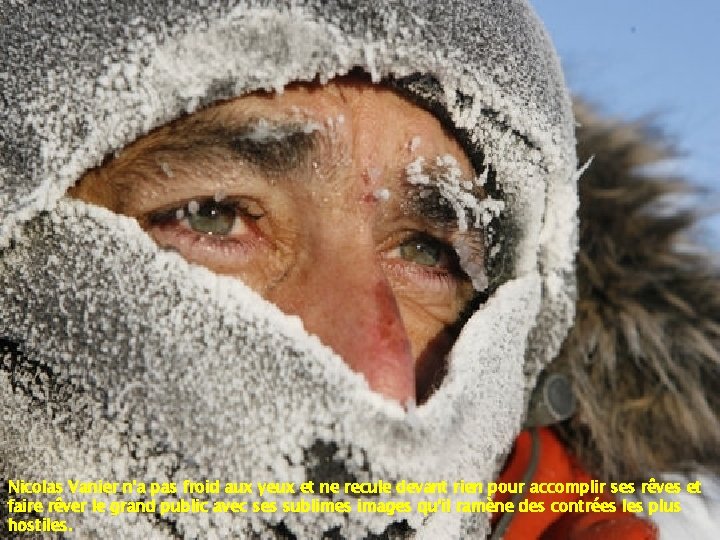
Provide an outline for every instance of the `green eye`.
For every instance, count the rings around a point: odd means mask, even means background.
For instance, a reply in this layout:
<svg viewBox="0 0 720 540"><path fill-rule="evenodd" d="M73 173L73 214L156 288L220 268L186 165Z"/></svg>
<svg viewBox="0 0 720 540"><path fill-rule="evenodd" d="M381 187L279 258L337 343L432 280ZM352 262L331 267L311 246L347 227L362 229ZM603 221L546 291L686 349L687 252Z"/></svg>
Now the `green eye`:
<svg viewBox="0 0 720 540"><path fill-rule="evenodd" d="M209 235L218 235L222 236L227 235L232 231L237 215L236 208L232 205L220 203L212 200L199 203L193 201L187 205L187 214L188 223L191 229L199 233Z"/></svg>
<svg viewBox="0 0 720 540"><path fill-rule="evenodd" d="M444 251L443 245L439 242L433 239L426 237L412 237L399 246L399 253L402 259L411 262L425 266L436 266L440 264Z"/></svg>

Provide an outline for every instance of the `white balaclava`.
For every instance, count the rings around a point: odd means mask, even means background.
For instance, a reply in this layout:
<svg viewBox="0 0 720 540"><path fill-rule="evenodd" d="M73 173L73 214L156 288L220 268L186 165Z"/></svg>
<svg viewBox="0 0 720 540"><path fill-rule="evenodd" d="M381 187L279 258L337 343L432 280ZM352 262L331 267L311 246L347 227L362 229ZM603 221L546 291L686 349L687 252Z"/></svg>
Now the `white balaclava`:
<svg viewBox="0 0 720 540"><path fill-rule="evenodd" d="M573 318L576 187L573 123L568 96L555 54L537 17L525 0L388 1L297 0L53 1L18 2L3 0L0 51L0 478L63 482L67 479L182 483L184 479L230 482L365 482L494 480L523 422L528 395L540 370L553 358ZM260 89L281 91L290 81L325 81L358 67L439 116L463 143L482 177L485 166L494 172L490 194L505 201L490 251L498 271L488 299L469 319L451 351L447 376L427 403L409 410L376 394L295 317L285 315L235 279L219 276L159 248L134 220L69 198L64 193L84 172L154 128L207 104ZM353 495L265 495L279 504L277 513L86 513L65 515L78 538L213 538L258 536L363 538L373 534L438 538L480 538L489 532L488 514L357 513ZM351 500L353 512L282 513L282 501ZM420 501L439 497L392 494L364 499ZM261 500L258 494L230 496L221 492L206 499ZM119 494L108 499L139 500L144 496ZM157 502L191 496L158 494ZM64 489L65 500L87 500ZM465 495L455 500L485 499L485 495Z"/></svg>

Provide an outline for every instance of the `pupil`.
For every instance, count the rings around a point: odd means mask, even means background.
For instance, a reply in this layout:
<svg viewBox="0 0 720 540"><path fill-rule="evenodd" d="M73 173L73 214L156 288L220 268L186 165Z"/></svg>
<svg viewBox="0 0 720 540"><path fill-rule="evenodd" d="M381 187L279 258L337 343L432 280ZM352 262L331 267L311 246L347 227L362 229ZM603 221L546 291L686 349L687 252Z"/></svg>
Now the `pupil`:
<svg viewBox="0 0 720 540"><path fill-rule="evenodd" d="M235 218L235 211L232 206L220 204L214 201L209 201L201 204L196 213L190 213L188 219L190 227L197 232L210 235L228 235L232 229Z"/></svg>

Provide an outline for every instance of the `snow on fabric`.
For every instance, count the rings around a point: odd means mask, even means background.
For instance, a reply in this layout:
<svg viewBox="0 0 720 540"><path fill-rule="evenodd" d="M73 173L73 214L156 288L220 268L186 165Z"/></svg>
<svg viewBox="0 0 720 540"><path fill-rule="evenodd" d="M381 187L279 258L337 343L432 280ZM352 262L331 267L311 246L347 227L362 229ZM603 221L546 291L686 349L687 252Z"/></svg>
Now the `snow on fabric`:
<svg viewBox="0 0 720 540"><path fill-rule="evenodd" d="M284 481L493 479L522 422L526 396L540 368L555 354L572 316L575 192L573 133L569 102L556 58L539 23L525 1L454 1L439 10L429 2L322 2L237 2L230 8L217 1L121 2L74 0L59 10L50 1L37 1L29 9L5 0L0 7L10 21L0 38L2 94L0 149L0 326L3 341L14 345L0 353L0 476L7 477L146 479L175 482L187 478ZM133 220L62 197L65 191L86 170L151 129L212 102L260 89L281 91L289 81L328 80L357 66L364 68L377 81L391 77L426 106L442 110L470 150L492 166L509 226L497 242L510 252L512 271L464 328L451 354L450 370L442 386L426 404L407 412L377 395L331 351L305 332L299 319L285 315L237 281L210 273L158 248ZM87 513L73 524L78 535L141 537L268 534L280 522L299 537L316 537L336 527L349 539L392 528L399 518L373 514L250 515L242 521L222 514L125 515L113 517ZM489 529L486 515L436 514L427 519L413 513L403 517L419 537L482 537ZM257 126L256 136L280 136L269 126ZM428 87L416 74L430 75L437 85Z"/></svg>

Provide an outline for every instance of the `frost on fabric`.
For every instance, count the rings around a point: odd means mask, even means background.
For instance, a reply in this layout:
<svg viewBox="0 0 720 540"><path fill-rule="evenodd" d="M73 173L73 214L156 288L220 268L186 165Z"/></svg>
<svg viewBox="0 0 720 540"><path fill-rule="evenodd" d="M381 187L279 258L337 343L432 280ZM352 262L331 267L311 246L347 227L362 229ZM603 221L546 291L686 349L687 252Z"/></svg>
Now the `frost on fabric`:
<svg viewBox="0 0 720 540"><path fill-rule="evenodd" d="M96 2L63 11L65 25L50 17L11 17L0 48L18 76L3 82L12 101L0 110L10 147L0 146L0 245L0 327L23 343L24 355L13 367L48 368L57 378L51 383L34 377L28 393L12 385L9 371L0 369L0 440L3 444L0 477L150 478L161 481L201 478L304 481L313 473L325 480L338 471L359 481L493 479L521 423L524 405L522 390L535 380L523 370L523 358L541 367L553 353L568 321L558 307L572 262L572 246L564 235L572 223L572 133L562 81L552 52L540 63L534 47L547 47L544 32L519 2L467 1L467 18L418 2L415 14L396 4L359 1L349 5L312 0L292 9L269 7L273 2L195 2L176 0L172 6L143 2L144 14L127 21L121 3ZM135 221L61 197L82 173L147 132L210 103L257 90L281 91L290 81L327 81L359 65L375 79L433 73L443 89L431 97L495 168L508 208L472 200L451 159L426 165L440 170L440 185L461 226L473 229L500 212L510 213L520 229L516 274L468 321L453 349L447 379L426 404L407 411L377 395L295 317L285 315L233 278L217 276L157 247ZM382 533L397 515L283 515L284 525L299 537L320 537L332 529L351 539ZM280 517L250 516L247 521L221 515L174 515L173 530L183 537L268 537ZM151 517L90 514L78 518L77 536L160 538L169 528ZM409 516L407 520L419 537L482 538L489 530L488 516ZM67 40L63 46L12 41L17 37L42 34ZM334 444L333 469L321 468L323 455L313 453L318 444ZM264 140L283 135L271 126L258 124L251 136ZM558 278L555 298L539 294L552 276ZM410 175L422 184L427 173L419 162ZM484 288L476 269L464 262L478 289ZM411 153L423 147L419 136L409 140ZM27 159L27 168L11 164L14 154ZM336 117L324 125L342 126L345 118ZM535 346L527 353L528 331Z"/></svg>
<svg viewBox="0 0 720 540"><path fill-rule="evenodd" d="M12 330L29 323L42 331L29 335L24 347L38 361L52 366L79 395L73 400L51 400L35 411L34 430L50 445L25 448L17 431L28 428L25 419L1 425L0 436L24 449L23 459L7 464L19 475L41 470L46 477L62 478L89 474L93 477L150 476L159 481L180 481L184 478L258 478L257 471L267 471L267 480L305 481L308 474L305 462L317 440L334 442L338 462L359 481L441 478L491 478L496 467L493 457L503 452L522 411L522 363L506 360L522 357L524 330L535 318L528 306L540 296L536 282L517 283L475 315L459 340L447 382L425 406L402 408L369 391L362 377L350 371L335 354L305 332L298 317L288 317L238 281L189 264L175 254L161 251L133 220L77 201L66 201L51 215L28 228L8 257L0 261L0 288L4 295L18 286L25 294L4 296L3 322ZM352 514L346 523L331 514L283 516L288 527L313 537L342 523L348 536L362 536L367 530L382 531L392 519L379 515ZM238 519L189 515L178 515L178 527L190 537L210 528L220 535L245 534ZM135 530L136 525L90 513L77 530ZM17 392L0 393L0 407L16 406ZM47 406L68 422L53 425L43 415ZM263 531L263 520L254 515L253 527ZM82 429L80 442L72 442L71 434ZM409 516L411 526L421 527L418 516ZM87 289L94 293L78 301L78 294ZM160 387L163 399L153 397ZM489 385L477 385L478 376ZM104 254L96 259L87 252Z"/></svg>

